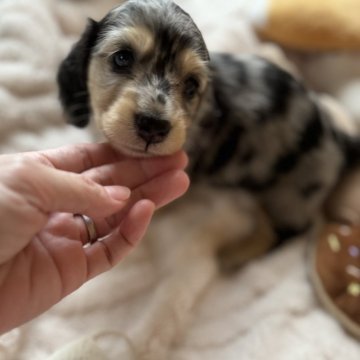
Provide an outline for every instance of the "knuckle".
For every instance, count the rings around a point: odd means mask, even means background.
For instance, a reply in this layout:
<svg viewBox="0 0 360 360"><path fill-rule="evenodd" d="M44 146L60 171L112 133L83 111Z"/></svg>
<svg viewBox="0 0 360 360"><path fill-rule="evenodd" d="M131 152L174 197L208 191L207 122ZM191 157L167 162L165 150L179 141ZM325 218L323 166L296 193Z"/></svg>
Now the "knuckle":
<svg viewBox="0 0 360 360"><path fill-rule="evenodd" d="M33 206L39 208L42 201L45 196L46 190L44 187L44 182L42 178L42 171L41 167L46 165L39 164L35 159L20 155L13 157L7 172L7 180L5 180L5 184L11 189L24 198L29 203Z"/></svg>
<svg viewBox="0 0 360 360"><path fill-rule="evenodd" d="M107 197L107 194L105 190L101 185L94 181L90 178L85 176L81 176L83 184L84 187L89 194L90 195L95 195L103 197Z"/></svg>
<svg viewBox="0 0 360 360"><path fill-rule="evenodd" d="M27 157L21 156L16 156L12 160L11 164L8 169L7 176L7 182L10 187L22 193L30 193L35 191L42 187L41 185L43 182L41 176L42 171L41 167L45 165L40 164L35 160Z"/></svg>
<svg viewBox="0 0 360 360"><path fill-rule="evenodd" d="M28 174L32 174L36 173L34 170L38 165L36 161L32 160L32 159L21 156L15 156L14 160L13 160L9 170L9 174L14 177L17 178L23 178L24 176L28 177L30 175Z"/></svg>
<svg viewBox="0 0 360 360"><path fill-rule="evenodd" d="M103 247L103 250L109 265L112 267L116 265L116 263L111 251L109 247L106 242L106 240L105 240L97 242Z"/></svg>
<svg viewBox="0 0 360 360"><path fill-rule="evenodd" d="M74 149L75 151L74 152L78 153L81 159L82 159L82 163L83 169L89 169L94 167L94 162L90 153L88 149L85 147L81 145L75 145Z"/></svg>
<svg viewBox="0 0 360 360"><path fill-rule="evenodd" d="M84 186L85 186L92 189L97 190L98 190L99 186L97 183L88 177L85 176L81 176L83 183L84 181Z"/></svg>

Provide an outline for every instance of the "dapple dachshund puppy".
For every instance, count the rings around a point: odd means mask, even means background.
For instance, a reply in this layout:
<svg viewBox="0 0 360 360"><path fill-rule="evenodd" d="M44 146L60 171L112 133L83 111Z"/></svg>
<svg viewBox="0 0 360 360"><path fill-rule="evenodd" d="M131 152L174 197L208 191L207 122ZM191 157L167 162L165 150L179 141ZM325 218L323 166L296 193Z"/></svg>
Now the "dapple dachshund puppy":
<svg viewBox="0 0 360 360"><path fill-rule="evenodd" d="M70 123L80 127L86 126L92 118L111 144L126 154L145 157L172 154L184 146L190 156L189 174L194 183L204 183L223 188L243 188L255 195L266 210L280 241L309 229L326 197L337 182L342 171L352 164L358 153L358 141L350 138L334 127L329 116L319 105L315 96L290 74L267 61L255 56L234 57L230 54L209 54L201 34L189 15L173 2L162 0L130 0L112 10L101 22L90 21L82 37L62 64L58 76L61 101Z"/></svg>

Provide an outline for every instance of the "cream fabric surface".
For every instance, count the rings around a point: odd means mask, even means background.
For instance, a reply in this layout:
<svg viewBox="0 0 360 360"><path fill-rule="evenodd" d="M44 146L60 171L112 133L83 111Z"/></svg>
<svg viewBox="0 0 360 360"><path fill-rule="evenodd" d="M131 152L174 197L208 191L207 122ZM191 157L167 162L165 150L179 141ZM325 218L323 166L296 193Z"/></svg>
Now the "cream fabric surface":
<svg viewBox="0 0 360 360"><path fill-rule="evenodd" d="M215 274L193 310L183 334L179 333L166 358L177 360L266 360L340 359L355 360L360 359L360 345L348 336L332 318L319 307L307 277L305 256L306 242L301 239L262 259L255 260L240 272L228 279ZM58 1L52 0L0 0L0 153L57 147L64 144L91 141L89 133L66 126L57 100L55 78L58 65L83 28L86 16L99 18L116 2L89 0ZM156 289L163 280L157 272L152 251L146 241L138 250L118 267L90 282L37 319L0 337L0 359L11 360L46 359L59 350L56 359L133 359L132 328L143 325L153 308L148 306ZM203 32L210 49L238 52L255 50L259 46L250 26L243 20L248 14L249 1L231 1L184 0L178 1L194 18ZM358 106L356 94L360 95L360 90L355 78L341 72L343 82L339 82L336 73L338 61L353 62L356 55L338 59L334 54L313 59L296 56L297 62L316 87L345 99L351 112L356 113ZM173 318L163 319L164 324L173 322ZM159 329L149 329L155 337ZM88 337L95 333L93 342ZM174 234L182 229L173 229Z"/></svg>

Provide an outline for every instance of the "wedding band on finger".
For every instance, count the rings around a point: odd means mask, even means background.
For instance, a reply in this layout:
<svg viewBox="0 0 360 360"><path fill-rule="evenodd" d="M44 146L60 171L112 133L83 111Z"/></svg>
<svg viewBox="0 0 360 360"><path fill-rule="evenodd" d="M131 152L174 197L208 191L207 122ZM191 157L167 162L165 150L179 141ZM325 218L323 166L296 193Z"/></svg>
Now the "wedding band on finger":
<svg viewBox="0 0 360 360"><path fill-rule="evenodd" d="M94 221L89 217L85 215L80 214L76 214L74 216L76 217L80 217L83 221L85 225L87 231L88 239L88 243L91 244L95 243L96 242L98 238L96 229Z"/></svg>

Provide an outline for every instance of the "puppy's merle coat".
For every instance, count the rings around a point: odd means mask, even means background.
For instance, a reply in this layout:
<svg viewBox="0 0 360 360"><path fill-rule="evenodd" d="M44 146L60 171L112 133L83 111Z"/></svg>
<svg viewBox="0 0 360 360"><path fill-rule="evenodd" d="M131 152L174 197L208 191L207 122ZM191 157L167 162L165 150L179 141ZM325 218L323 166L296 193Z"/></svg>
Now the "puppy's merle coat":
<svg viewBox="0 0 360 360"><path fill-rule="evenodd" d="M356 161L358 141L336 130L328 115L317 102L317 98L290 74L261 58L254 56L235 57L228 54L208 54L202 35L188 14L172 2L163 0L129 0L114 9L100 22L90 21L84 34L61 65L58 77L61 101L70 122L82 128L93 118L98 127L109 141L123 152L136 156L154 156L174 153L184 145L190 156L189 173L193 182L205 183L224 188L244 188L255 194L266 210L280 239L291 237L309 228L328 194L337 182L342 172Z"/></svg>

